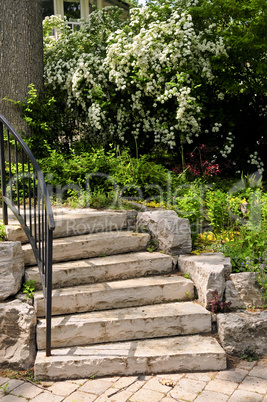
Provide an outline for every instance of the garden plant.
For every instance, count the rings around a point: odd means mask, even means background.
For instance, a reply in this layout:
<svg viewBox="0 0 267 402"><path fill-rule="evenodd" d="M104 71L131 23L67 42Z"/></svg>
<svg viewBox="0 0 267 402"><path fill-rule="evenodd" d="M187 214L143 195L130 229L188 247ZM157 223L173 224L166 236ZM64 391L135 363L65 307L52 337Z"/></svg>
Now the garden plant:
<svg viewBox="0 0 267 402"><path fill-rule="evenodd" d="M93 12L77 31L71 31L66 20L53 16L44 20L44 87L41 92L31 84L25 102L12 101L21 109L23 117L32 129L32 136L24 138L38 159L53 202L78 207L111 208L142 207L172 209L190 221L195 253L220 251L231 257L233 272L256 271L266 297L267 293L266 265L267 201L264 160L266 141L267 46L266 35L266 1L259 0L149 0L145 7L133 7L128 18L122 18L120 8L109 7ZM56 30L56 36L51 36L52 30Z"/></svg>

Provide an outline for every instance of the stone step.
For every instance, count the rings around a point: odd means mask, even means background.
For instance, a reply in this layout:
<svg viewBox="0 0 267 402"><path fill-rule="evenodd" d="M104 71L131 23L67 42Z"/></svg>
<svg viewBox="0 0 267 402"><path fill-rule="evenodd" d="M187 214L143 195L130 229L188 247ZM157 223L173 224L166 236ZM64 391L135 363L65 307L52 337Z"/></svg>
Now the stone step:
<svg viewBox="0 0 267 402"><path fill-rule="evenodd" d="M52 356L46 357L44 351L38 351L34 367L35 377L36 380L55 380L96 377L145 374L144 375L184 371L182 372L226 370L226 354L216 340L212 337L196 335L190 336L183 336L111 343L98 345L53 349Z"/></svg>
<svg viewBox="0 0 267 402"><path fill-rule="evenodd" d="M74 210L64 209L54 210L55 225L54 238L67 237L99 232L114 231L126 229L127 225L127 219L128 215L127 211L100 211L92 209L80 209ZM18 222L13 220L6 227L7 237L9 241L20 241L23 243L28 243L27 237Z"/></svg>
<svg viewBox="0 0 267 402"><path fill-rule="evenodd" d="M71 261L53 264L53 288L59 288L68 287L106 281L119 280L127 279L149 275L156 275L171 272L174 268L173 258L169 255L159 253L140 252L134 253L115 255L75 261ZM25 281L34 280L36 290L41 290L41 284L39 272L37 267L31 267L25 270Z"/></svg>
<svg viewBox="0 0 267 402"><path fill-rule="evenodd" d="M211 332L211 313L198 304L191 302L178 302L158 305L152 305L111 310L53 317L52 320L52 348L57 348L71 346L81 346L99 343L114 342L129 340L172 336L204 333ZM37 330L37 345L38 349L45 349L46 320L42 319L38 321Z"/></svg>
<svg viewBox="0 0 267 402"><path fill-rule="evenodd" d="M146 249L150 236L148 233L142 233L117 231L115 232L107 232L90 234L77 236L54 239L53 244L53 262L76 260L102 256L142 251ZM30 244L26 244L22 246L24 253L25 266L36 265L36 261Z"/></svg>
<svg viewBox="0 0 267 402"><path fill-rule="evenodd" d="M170 275L166 276L158 276L129 279L121 281L106 282L95 284L72 287L68 288L54 289L52 292L52 315L60 315L100 310L139 306L153 304L158 304L170 301L186 300L193 299L194 295L194 286L192 281L181 276L175 275ZM34 299L34 303L38 317L44 317L44 303L42 291L36 291Z"/></svg>

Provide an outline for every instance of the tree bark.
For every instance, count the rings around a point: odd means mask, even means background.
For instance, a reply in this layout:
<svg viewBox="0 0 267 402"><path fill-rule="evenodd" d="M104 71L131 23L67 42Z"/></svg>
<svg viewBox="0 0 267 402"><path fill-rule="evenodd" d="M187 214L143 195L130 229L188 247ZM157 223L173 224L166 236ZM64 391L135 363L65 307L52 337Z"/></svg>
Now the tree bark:
<svg viewBox="0 0 267 402"><path fill-rule="evenodd" d="M42 10L41 6L42 0L1 0L0 13L0 112L11 124L17 131L29 135L30 131L28 126L21 117L19 109L10 103L3 100L4 97L18 101L23 101L27 94L29 84L33 83L38 88L42 87L43 83L43 45L42 22Z"/></svg>

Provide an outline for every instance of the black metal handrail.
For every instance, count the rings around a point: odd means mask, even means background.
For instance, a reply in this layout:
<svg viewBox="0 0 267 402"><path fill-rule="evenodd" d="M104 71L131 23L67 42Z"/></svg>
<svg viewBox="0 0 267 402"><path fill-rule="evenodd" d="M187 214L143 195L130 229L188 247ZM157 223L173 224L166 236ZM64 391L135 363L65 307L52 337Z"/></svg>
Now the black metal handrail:
<svg viewBox="0 0 267 402"><path fill-rule="evenodd" d="M33 250L38 267L40 273L45 305L46 327L46 356L51 356L51 328L52 292L52 262L53 232L55 225L52 209L48 192L41 170L35 158L29 148L8 121L0 114L0 155L1 177L3 219L4 225L8 224L8 207L12 210L28 238Z"/></svg>

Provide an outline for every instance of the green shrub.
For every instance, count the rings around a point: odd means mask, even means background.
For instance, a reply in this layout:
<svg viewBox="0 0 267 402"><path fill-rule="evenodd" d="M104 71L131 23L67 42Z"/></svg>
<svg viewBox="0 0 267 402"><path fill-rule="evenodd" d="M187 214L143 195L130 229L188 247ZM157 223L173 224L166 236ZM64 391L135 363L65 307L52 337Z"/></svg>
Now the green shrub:
<svg viewBox="0 0 267 402"><path fill-rule="evenodd" d="M4 241L6 239L6 235L5 226L1 220L0 223L0 241Z"/></svg>

